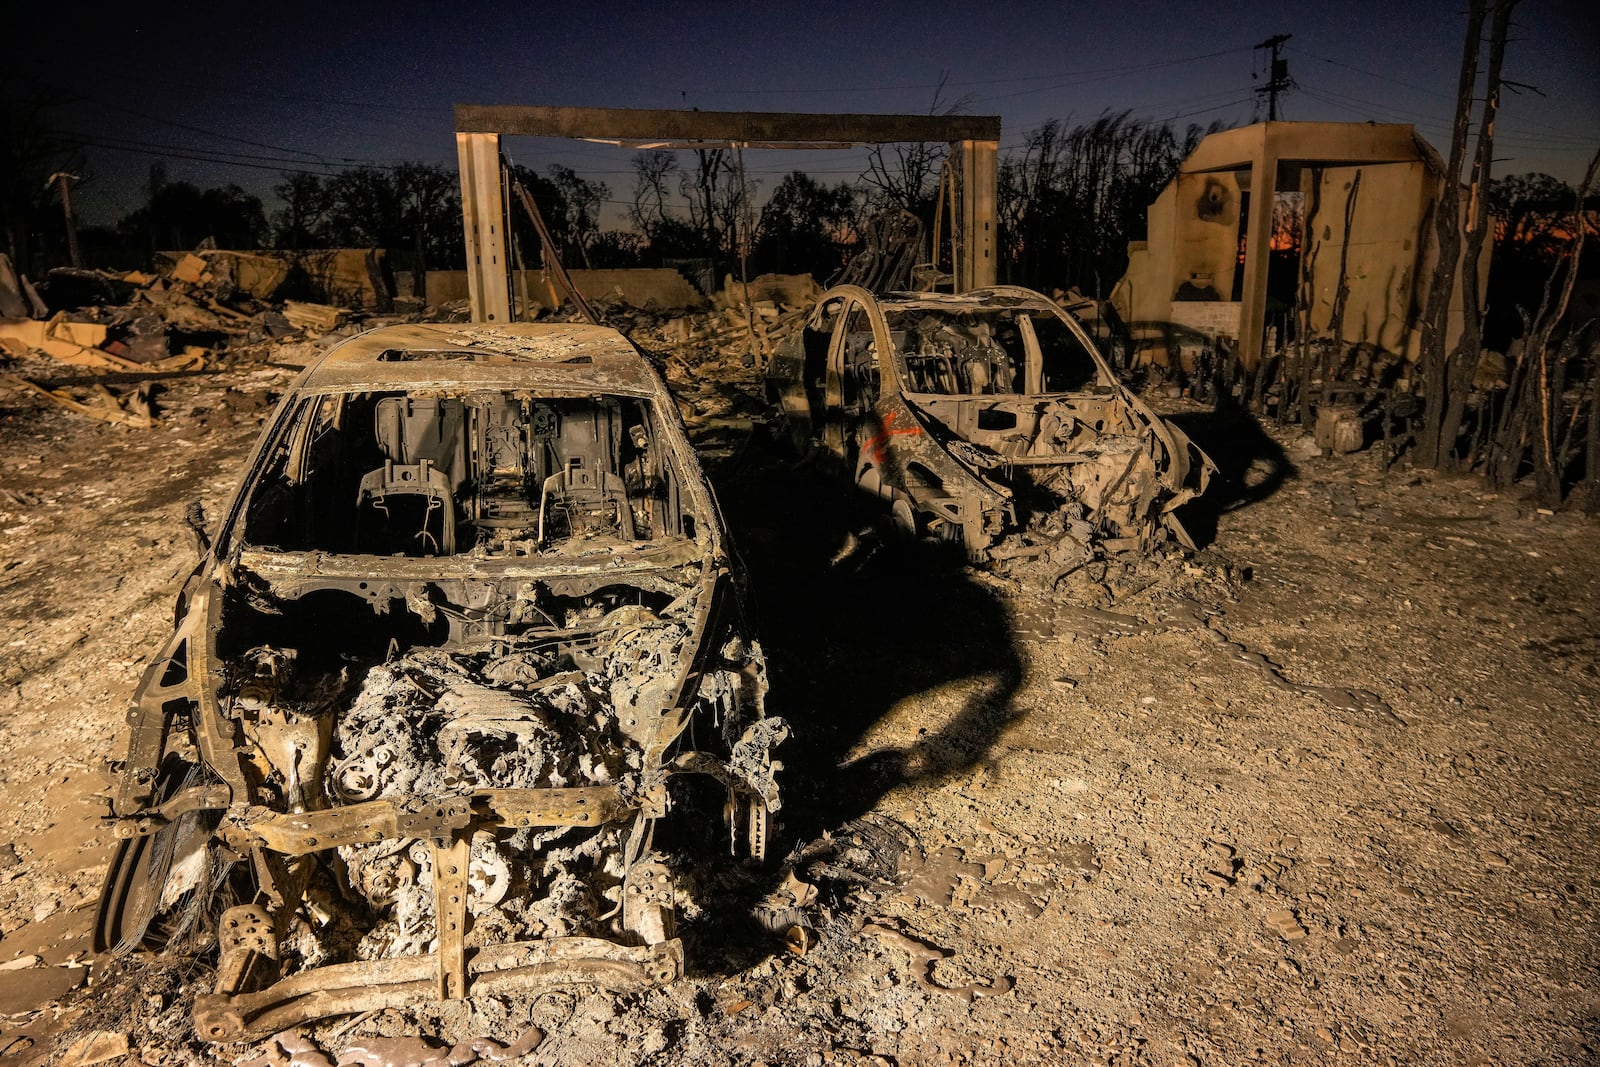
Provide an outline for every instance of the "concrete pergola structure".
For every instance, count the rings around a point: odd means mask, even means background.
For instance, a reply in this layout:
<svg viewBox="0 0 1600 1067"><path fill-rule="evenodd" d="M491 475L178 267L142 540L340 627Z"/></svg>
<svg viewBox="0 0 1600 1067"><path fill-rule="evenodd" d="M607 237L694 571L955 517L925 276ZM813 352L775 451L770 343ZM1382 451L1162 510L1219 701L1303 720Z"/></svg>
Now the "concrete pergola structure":
<svg viewBox="0 0 1600 1067"><path fill-rule="evenodd" d="M958 291L992 285L996 279L996 242L997 158L1001 121L998 116L951 116L617 109L540 106L492 106L459 104L455 112L472 319L501 322L511 319L510 276L500 144L501 136L529 136L580 139L639 149L839 149L886 143L948 141L957 166L959 197L955 232L962 234L955 258L955 286Z"/></svg>
<svg viewBox="0 0 1600 1067"><path fill-rule="evenodd" d="M1247 367L1259 361L1263 341L1274 192L1279 188L1280 166L1291 165L1296 169L1314 164L1346 167L1357 164L1401 163L1415 161L1419 155L1418 142L1410 125L1277 122L1260 123L1206 137L1181 167L1185 173L1202 173L1233 169L1248 163L1251 197L1244 262L1243 294L1238 349Z"/></svg>
<svg viewBox="0 0 1600 1067"><path fill-rule="evenodd" d="M1275 121L1208 134L1180 166L1179 173L1148 210L1148 240L1130 244L1130 266L1111 299L1129 323L1158 328L1165 322L1188 326L1192 317L1236 341L1243 366L1254 368L1263 357L1275 193L1300 191L1307 210L1300 265L1302 298L1308 301L1307 324L1314 336L1331 336L1341 328L1345 342L1365 341L1399 354L1414 345L1418 280L1430 276L1437 254L1431 218L1444 179L1441 159L1410 125ZM1219 280L1220 303L1183 303L1177 292L1192 270ZM1329 293L1347 283L1351 312L1340 328L1328 322ZM1459 329L1459 283L1446 335ZM1229 301L1236 271L1241 274L1235 303Z"/></svg>

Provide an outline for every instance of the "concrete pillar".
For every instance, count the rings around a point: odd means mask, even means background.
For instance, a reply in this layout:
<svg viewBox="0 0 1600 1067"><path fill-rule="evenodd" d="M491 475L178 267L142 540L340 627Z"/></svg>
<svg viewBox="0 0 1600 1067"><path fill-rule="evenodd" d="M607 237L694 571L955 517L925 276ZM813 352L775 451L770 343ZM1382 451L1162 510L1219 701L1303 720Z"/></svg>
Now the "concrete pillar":
<svg viewBox="0 0 1600 1067"><path fill-rule="evenodd" d="M510 322L509 264L498 134L456 133L461 181L469 297L473 322Z"/></svg>
<svg viewBox="0 0 1600 1067"><path fill-rule="evenodd" d="M1273 209L1276 189L1277 158L1270 148L1270 137L1263 137L1261 152L1252 160L1250 176L1250 203L1248 215L1238 354L1243 366L1253 369L1260 363L1264 338L1264 321L1271 246Z"/></svg>
<svg viewBox="0 0 1600 1067"><path fill-rule="evenodd" d="M960 253L955 266L955 290L959 292L994 285L997 279L996 225L998 141L964 140L953 146L958 160L960 177L961 237Z"/></svg>

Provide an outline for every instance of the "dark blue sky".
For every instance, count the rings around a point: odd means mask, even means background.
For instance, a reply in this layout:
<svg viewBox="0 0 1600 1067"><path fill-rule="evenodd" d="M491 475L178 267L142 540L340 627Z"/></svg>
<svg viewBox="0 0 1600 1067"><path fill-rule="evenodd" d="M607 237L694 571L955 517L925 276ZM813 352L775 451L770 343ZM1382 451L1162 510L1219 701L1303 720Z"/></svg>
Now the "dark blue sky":
<svg viewBox="0 0 1600 1067"><path fill-rule="evenodd" d="M1462 1L1397 0L1323 4L1130 2L1065 4L792 3L786 4L502 3L492 5L403 3L155 4L124 2L94 14L82 4L28 4L19 73L56 84L81 98L55 115L56 125L91 137L91 180L81 191L86 219L105 222L138 204L149 163L165 158L170 179L208 185L234 181L266 197L285 165L320 171L345 161L454 160L451 106L458 102L806 111L927 112L942 73L948 99L966 98L965 112L1003 116L1003 150L1048 119L1087 120L1110 108L1183 123L1248 122L1257 112L1264 56L1250 46L1277 32L1294 34L1284 53L1300 89L1282 99L1289 119L1411 122L1439 149L1446 149L1464 22ZM1505 75L1543 91L1506 96L1499 126L1497 173L1547 172L1574 182L1600 141L1600 22L1583 3L1525 0L1519 11ZM516 161L541 167L558 161L609 184L613 201L630 197L629 151L576 142L510 139L506 150ZM746 168L769 189L783 172L799 167L832 181L860 174L864 152L751 152Z"/></svg>

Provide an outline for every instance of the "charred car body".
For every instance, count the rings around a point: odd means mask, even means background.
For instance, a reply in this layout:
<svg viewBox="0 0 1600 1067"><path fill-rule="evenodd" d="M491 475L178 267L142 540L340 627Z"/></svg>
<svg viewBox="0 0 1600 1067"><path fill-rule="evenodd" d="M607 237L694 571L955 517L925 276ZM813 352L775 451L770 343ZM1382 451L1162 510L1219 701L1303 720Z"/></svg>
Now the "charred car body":
<svg viewBox="0 0 1600 1067"><path fill-rule="evenodd" d="M905 530L960 544L972 559L984 560L1005 534L1023 529L1047 536L1117 543L1146 551L1166 534L1194 547L1172 511L1204 490L1214 465L1181 433L1120 384L1089 337L1071 314L1041 294L1017 287L995 287L958 294L902 293L877 296L852 285L824 293L802 330L785 342L768 367L768 399L781 408L797 443L810 443L843 462L853 484L884 499Z"/></svg>
<svg viewBox="0 0 1600 1067"><path fill-rule="evenodd" d="M722 783L734 851L760 856L778 799L771 753L787 727L764 713L765 671L759 648L747 635L719 512L662 381L620 334L596 326L405 325L375 330L341 343L299 377L266 428L212 546L180 595L175 632L145 676L132 711L129 755L112 800L118 847L100 903L95 934L100 950L215 942L217 987L196 1002L197 1033L213 1042L258 1037L312 1018L428 1000L583 982L624 989L671 981L683 971L682 948L673 931L673 872L652 844L675 774L706 774Z"/></svg>

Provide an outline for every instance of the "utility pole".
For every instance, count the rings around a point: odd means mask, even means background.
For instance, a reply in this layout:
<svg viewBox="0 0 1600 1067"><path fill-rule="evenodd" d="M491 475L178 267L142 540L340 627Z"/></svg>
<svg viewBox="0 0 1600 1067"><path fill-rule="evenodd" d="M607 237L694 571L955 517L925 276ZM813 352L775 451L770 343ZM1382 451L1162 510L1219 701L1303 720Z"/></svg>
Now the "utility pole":
<svg viewBox="0 0 1600 1067"><path fill-rule="evenodd" d="M46 188L53 183L58 185L65 218L69 257L72 268L82 268L82 261L78 238L76 219L71 194L71 182L77 180L77 176L63 171L52 174L46 184Z"/></svg>
<svg viewBox="0 0 1600 1067"><path fill-rule="evenodd" d="M1267 95L1269 103L1269 121L1275 121L1279 118L1278 105L1279 93L1294 88L1295 84L1288 74L1287 61L1280 58L1280 50L1283 44L1292 37L1292 34L1277 34L1254 46L1255 50L1270 49L1271 53L1269 78L1266 84L1257 88L1254 92Z"/></svg>

